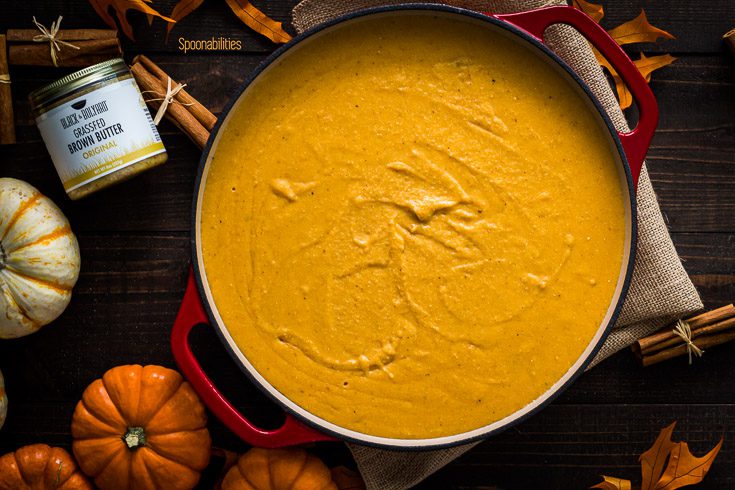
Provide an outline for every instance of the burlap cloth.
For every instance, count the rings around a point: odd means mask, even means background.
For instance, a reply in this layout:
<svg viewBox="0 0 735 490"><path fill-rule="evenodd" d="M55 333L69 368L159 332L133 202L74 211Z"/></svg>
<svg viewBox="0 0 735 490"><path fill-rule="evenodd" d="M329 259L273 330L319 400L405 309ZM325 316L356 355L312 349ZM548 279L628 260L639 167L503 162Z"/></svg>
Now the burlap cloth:
<svg viewBox="0 0 735 490"><path fill-rule="evenodd" d="M637 196L638 214L638 247L632 282L619 319L608 339L595 359L593 365L667 323L702 307L698 294L683 268L669 235L657 202L647 171L645 167L640 177ZM395 452L349 444L351 450L369 489L402 489L414 485L470 449L474 444L443 450L420 452ZM608 83L588 44L581 35L568 26L553 26L547 32L546 43L579 74L603 105L618 130L629 130L628 125ZM399 3L414 3L383 0L304 0L292 10L293 27L300 33L320 23L340 15L366 7ZM564 0L509 0L505 1L453 0L442 2L425 1L420 3L445 3L474 10L501 13L517 12L555 4L565 4Z"/></svg>

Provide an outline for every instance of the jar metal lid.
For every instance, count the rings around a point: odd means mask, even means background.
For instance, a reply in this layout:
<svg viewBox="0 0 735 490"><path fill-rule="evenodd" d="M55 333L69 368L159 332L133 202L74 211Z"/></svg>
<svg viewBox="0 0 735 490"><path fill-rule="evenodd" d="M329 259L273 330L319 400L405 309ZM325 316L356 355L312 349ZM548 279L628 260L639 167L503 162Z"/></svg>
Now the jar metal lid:
<svg viewBox="0 0 735 490"><path fill-rule="evenodd" d="M116 58L93 65L68 75L58 80L36 90L29 94L29 99L33 109L38 109L40 107L82 88L124 73L129 73L129 69L123 58Z"/></svg>

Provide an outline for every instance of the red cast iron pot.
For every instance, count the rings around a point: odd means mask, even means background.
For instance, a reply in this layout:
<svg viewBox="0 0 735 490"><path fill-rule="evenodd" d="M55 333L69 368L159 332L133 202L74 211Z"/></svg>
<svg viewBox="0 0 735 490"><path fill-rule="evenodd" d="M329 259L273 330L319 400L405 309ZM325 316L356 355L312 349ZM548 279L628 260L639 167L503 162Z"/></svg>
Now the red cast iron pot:
<svg viewBox="0 0 735 490"><path fill-rule="evenodd" d="M201 160L193 208L192 245L195 259L185 295L173 329L171 342L174 356L181 370L215 416L237 435L251 445L273 448L312 442L338 439L393 449L428 449L456 445L487 437L521 421L542 408L567 387L588 365L604 341L619 312L630 282L636 246L636 216L635 195L636 185L658 118L657 104L650 89L630 59L608 34L588 16L570 7L551 7L520 13L499 15L478 13L444 6L411 4L365 10L339 18L299 36L270 56L251 76L226 108L210 138ZM293 46L308 42L314 35L325 35L331 30L349 28L350 24L382 16L413 15L418 13L457 18L486 27L513 39L553 66L588 102L589 109L609 135L609 143L618 160L620 184L625 196L626 243L616 291L607 313L596 334L575 364L543 395L508 417L478 429L455 435L428 439L398 439L372 436L335 425L308 412L287 398L258 373L234 342L216 309L203 266L200 242L200 223L201 203L208 169L222 129L226 127L228 115L247 89L275 60L288 55ZM640 115L637 127L628 133L617 132L603 109L587 87L568 65L544 45L543 32L552 24L567 24L577 29L605 56L625 82L638 106ZM188 337L193 327L200 324L213 325L225 347L246 375L268 395L283 407L287 413L284 425L276 430L262 430L251 423L220 393L200 367L188 344Z"/></svg>

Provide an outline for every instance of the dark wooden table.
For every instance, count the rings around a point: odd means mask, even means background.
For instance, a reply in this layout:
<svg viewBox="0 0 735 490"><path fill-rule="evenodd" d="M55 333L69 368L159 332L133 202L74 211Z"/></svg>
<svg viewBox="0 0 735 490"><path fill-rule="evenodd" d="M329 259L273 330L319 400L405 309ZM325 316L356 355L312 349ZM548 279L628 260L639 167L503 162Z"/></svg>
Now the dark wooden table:
<svg viewBox="0 0 735 490"><path fill-rule="evenodd" d="M170 157L169 163L127 183L76 203L67 199L31 117L26 95L32 90L70 71L60 69L11 67L19 144L0 148L0 175L27 180L53 199L67 214L80 241L83 266L70 306L56 322L28 338L0 342L0 367L5 375L10 404L8 420L0 433L0 454L34 442L70 447L69 425L73 408L87 384L115 365L130 363L174 365L168 343L170 329L183 294L189 259L190 206L199 150L166 121L160 126ZM677 419L676 437L689 441L695 453L709 449L724 431L727 441L702 488L735 488L735 343L713 349L689 367L683 358L642 370L628 352L622 352L581 377L565 394L534 418L486 442L430 478L424 488L584 488L598 481L600 473L639 479L637 456L650 445L660 428ZM652 23L673 33L678 39L646 48L649 53L668 52L680 58L675 64L655 73L651 84L660 104L661 121L648 158L650 173L675 244L707 307L718 306L735 300L735 60L725 50L719 37L735 25L735 3L731 0L689 1L685 0L605 1L607 28L634 17L644 6ZM148 28L142 16L131 13L138 35L137 42L125 42L126 57L145 52L174 77L190 84L189 91L217 113L242 81L275 46L243 27L220 1L211 0L177 26L166 44L164 23L156 21ZM277 426L281 413L241 376L212 333L200 328L194 337L195 349L217 384L250 416L264 425ZM33 14L47 25L61 13L66 27L103 27L86 0L1 0L0 29L30 27ZM178 36L196 40L222 36L243 40L243 51L235 53L179 53ZM246 449L213 418L210 425L216 445L236 450ZM315 449L331 464L352 462L343 445L326 444ZM256 1L278 20L287 20L294 0ZM156 0L154 5L167 14L173 8L174 0ZM211 486L213 469L205 477L202 487Z"/></svg>

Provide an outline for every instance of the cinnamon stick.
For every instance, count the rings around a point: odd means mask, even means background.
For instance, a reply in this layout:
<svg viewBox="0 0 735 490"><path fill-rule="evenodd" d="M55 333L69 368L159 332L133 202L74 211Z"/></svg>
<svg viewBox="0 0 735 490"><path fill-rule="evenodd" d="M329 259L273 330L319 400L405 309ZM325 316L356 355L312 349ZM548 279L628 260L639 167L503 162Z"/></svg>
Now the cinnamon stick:
<svg viewBox="0 0 735 490"><path fill-rule="evenodd" d="M6 44L6 35L0 35L0 144L12 144L16 142L15 128L12 98L11 82L9 74Z"/></svg>
<svg viewBox="0 0 735 490"><path fill-rule="evenodd" d="M638 340L634 345L634 350L641 355L646 355L676 344L681 342L680 337L673 333L672 328L668 328L657 333ZM692 331L693 339L697 334L697 330L703 327L717 323L735 317L735 307L732 303L720 308L700 314L686 320Z"/></svg>
<svg viewBox="0 0 735 490"><path fill-rule="evenodd" d="M67 46L61 45L57 56L58 66L69 67L84 67L121 56L122 51L116 30L102 29L70 29L57 32L57 38L62 41L69 42L80 49L74 49ZM40 34L37 29L12 29L7 32L9 51L9 64L14 65L39 66L54 66L50 53L50 47L48 42L36 42L32 39Z"/></svg>
<svg viewBox="0 0 735 490"><path fill-rule="evenodd" d="M209 136L209 132L189 111L186 106L174 103L169 105L164 116L180 129L200 148L204 148ZM165 85L155 76L148 71L141 63L135 63L130 67L136 81L143 92L149 92L143 95L148 104L157 109L161 106L162 101L153 99L162 99L165 95L167 90Z"/></svg>
<svg viewBox="0 0 735 490"><path fill-rule="evenodd" d="M186 105L189 111L207 130L211 132L217 122L217 118L205 107L201 104L184 89L177 93L175 99L180 103ZM158 79L164 87L166 86L169 76L156 64L144 55L138 55L133 60L133 64L141 64L147 71ZM171 83L176 84L173 78Z"/></svg>
<svg viewBox="0 0 735 490"><path fill-rule="evenodd" d="M57 39L70 42L86 40L101 40L118 39L118 34L116 30L112 29L62 29L57 32ZM9 29L6 34L8 42L34 42L33 38L39 35L39 29Z"/></svg>

